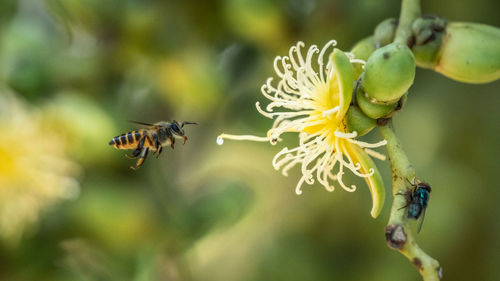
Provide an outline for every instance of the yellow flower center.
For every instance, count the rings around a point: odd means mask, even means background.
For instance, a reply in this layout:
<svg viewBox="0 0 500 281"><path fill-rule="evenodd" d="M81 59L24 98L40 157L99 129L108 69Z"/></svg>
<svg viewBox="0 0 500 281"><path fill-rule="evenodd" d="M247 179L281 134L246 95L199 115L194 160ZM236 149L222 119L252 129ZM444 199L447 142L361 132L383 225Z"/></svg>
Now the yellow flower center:
<svg viewBox="0 0 500 281"><path fill-rule="evenodd" d="M296 187L296 193L300 194L303 183L312 184L317 180L328 190L332 191L334 187L331 182L335 181L347 191L355 191L356 185L346 186L342 181L343 169L347 168L356 175L365 178L373 175L374 169L362 166L358 161L358 157L352 154L358 151L352 145L364 149L384 145L385 141L374 144L370 144L355 140L357 132L346 132L343 122L347 107L341 97L343 95L338 70L331 61L325 64L323 57L329 48L337 43L333 39L320 50L314 45L310 47L305 58L299 49L305 45L301 41L290 49L289 56L277 57L274 62L275 71L280 79L276 86L272 86L273 78L269 78L262 88L262 94L271 101L264 110L256 103L257 110L263 115L274 120L273 126L267 133L267 137L241 136L223 134L218 137L217 143L222 144L224 138L240 140L269 141L273 145L280 141L280 135L287 132L299 132L299 145L292 149L286 147L276 154L273 160L274 169L281 170L285 177L291 168L300 164L302 176ZM350 56L350 63L365 63ZM337 173L332 172L335 166L339 167ZM281 108L283 111L275 112L273 108ZM378 155L375 151L371 155Z"/></svg>
<svg viewBox="0 0 500 281"><path fill-rule="evenodd" d="M3 126L3 134L0 140L0 237L13 242L17 241L26 227L37 220L39 212L46 206L60 199L75 197L79 189L78 184L72 176L75 165L67 159L65 154L62 150L63 140L51 135L41 124L40 120L10 93L0 92L0 121Z"/></svg>

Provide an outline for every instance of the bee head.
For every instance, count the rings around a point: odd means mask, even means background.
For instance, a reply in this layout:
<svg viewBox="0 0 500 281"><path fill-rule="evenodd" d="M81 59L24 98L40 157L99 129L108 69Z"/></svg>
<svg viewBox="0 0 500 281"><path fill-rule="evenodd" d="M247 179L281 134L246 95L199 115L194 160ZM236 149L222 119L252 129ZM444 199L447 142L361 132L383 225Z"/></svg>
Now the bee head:
<svg viewBox="0 0 500 281"><path fill-rule="evenodd" d="M172 132L177 135L180 136L184 136L184 132L183 127L184 123L183 122L181 126L175 119L170 125L171 131Z"/></svg>

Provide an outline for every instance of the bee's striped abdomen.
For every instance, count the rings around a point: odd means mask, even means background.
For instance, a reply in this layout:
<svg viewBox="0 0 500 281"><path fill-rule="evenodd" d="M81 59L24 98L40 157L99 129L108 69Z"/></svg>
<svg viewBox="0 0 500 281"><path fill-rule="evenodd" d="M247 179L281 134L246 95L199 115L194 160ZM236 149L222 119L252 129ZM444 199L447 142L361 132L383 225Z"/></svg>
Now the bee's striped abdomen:
<svg viewBox="0 0 500 281"><path fill-rule="evenodd" d="M134 131L114 137L109 143L109 145L113 145L115 148L120 149L135 149L137 146L141 138L146 132L147 131L143 130L141 131Z"/></svg>

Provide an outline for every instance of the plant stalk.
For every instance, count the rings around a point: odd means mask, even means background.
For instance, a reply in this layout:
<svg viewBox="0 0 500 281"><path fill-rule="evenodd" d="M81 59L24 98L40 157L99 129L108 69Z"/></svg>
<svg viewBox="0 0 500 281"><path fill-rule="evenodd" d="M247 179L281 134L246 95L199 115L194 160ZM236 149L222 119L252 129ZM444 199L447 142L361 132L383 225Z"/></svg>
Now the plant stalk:
<svg viewBox="0 0 500 281"><path fill-rule="evenodd" d="M401 145L399 140L395 134L392 123L392 119L379 119L378 123L381 134L387 142L386 147L391 166L393 183L393 188L392 193L394 198L389 221L386 227L386 241L390 247L398 251L409 259L418 269L424 281L437 281L441 279L442 275L442 270L438 262L423 251L416 242L414 235L409 226L408 219L405 208L407 204L406 197L401 195L411 191L411 183L415 177L415 171Z"/></svg>
<svg viewBox="0 0 500 281"><path fill-rule="evenodd" d="M395 36L394 42L403 44L407 45L408 41L412 36L412 32L411 27L413 21L421 15L420 0L402 0L402 4L401 9L399 21Z"/></svg>

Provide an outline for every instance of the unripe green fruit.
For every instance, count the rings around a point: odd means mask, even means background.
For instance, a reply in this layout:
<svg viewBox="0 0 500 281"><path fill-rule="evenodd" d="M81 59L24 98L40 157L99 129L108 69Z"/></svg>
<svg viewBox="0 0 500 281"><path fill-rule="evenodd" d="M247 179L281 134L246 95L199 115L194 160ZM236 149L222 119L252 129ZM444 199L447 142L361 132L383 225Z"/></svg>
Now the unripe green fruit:
<svg viewBox="0 0 500 281"><path fill-rule="evenodd" d="M398 20L395 18L388 18L377 25L374 31L373 41L374 41L376 47L379 48L383 46L387 45L393 42L398 24Z"/></svg>
<svg viewBox="0 0 500 281"><path fill-rule="evenodd" d="M373 36L369 36L356 43L354 47L352 48L351 53L354 54L355 58L357 59L361 59L365 61L369 58L369 57L376 49L373 40ZM363 71L363 68L361 64L355 64L353 65L354 69L354 79L356 79L360 76Z"/></svg>
<svg viewBox="0 0 500 281"><path fill-rule="evenodd" d="M391 111L387 114L381 117L384 118L392 118L396 113L400 111L406 102L408 97L408 92L404 95L402 96L400 100L399 100L395 103L396 107Z"/></svg>
<svg viewBox="0 0 500 281"><path fill-rule="evenodd" d="M365 66L365 72L362 77L362 84L365 92L369 96L372 103L390 104L399 100L407 91L414 81L415 71L416 66L414 57L410 49L405 45L397 43L390 44L378 49L370 56Z"/></svg>
<svg viewBox="0 0 500 281"><path fill-rule="evenodd" d="M361 40L354 45L350 52L354 54L355 58L364 60L366 61L372 53L376 50L373 39L373 36L369 36Z"/></svg>
<svg viewBox="0 0 500 281"><path fill-rule="evenodd" d="M357 104L366 116L375 119L379 118L384 117L393 111L397 107L399 100L391 104L375 104L370 102L369 98L365 96L365 94L362 89L362 87L358 87L356 90L356 100Z"/></svg>
<svg viewBox="0 0 500 281"><path fill-rule="evenodd" d="M443 39L437 64L434 69L439 72L448 77L462 82L475 83L485 83L493 81L500 78L500 29L495 27L482 24L455 22L447 25Z"/></svg>
<svg viewBox="0 0 500 281"><path fill-rule="evenodd" d="M414 35L414 41L411 47L416 61L417 66L425 68L433 68L437 63L439 51L442 41L445 28L447 23L444 19L434 16L425 16L427 17L422 17L415 20L412 25L412 31Z"/></svg>
<svg viewBox="0 0 500 281"><path fill-rule="evenodd" d="M363 113L359 107L355 105L351 105L348 110L345 116L345 124L348 132L357 132L358 136L364 135L371 131L376 125L376 120L370 118Z"/></svg>

